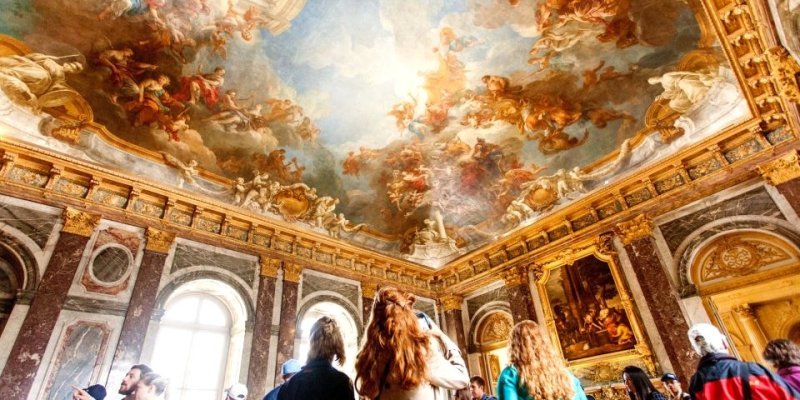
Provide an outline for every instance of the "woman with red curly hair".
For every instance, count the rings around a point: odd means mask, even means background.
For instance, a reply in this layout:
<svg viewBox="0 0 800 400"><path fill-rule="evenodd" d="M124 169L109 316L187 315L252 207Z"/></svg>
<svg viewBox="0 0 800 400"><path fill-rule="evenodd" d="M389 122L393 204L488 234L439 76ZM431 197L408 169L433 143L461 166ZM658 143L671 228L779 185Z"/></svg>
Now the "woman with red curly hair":
<svg viewBox="0 0 800 400"><path fill-rule="evenodd" d="M391 287L381 288L376 297L363 344L356 361L356 388L359 394L368 399L393 400L407 399L416 400L442 400L447 399L446 389L454 390L463 388L469 385L469 376L463 359L458 348L429 318L419 319L413 310L415 299L414 295Z"/></svg>
<svg viewBox="0 0 800 400"><path fill-rule="evenodd" d="M499 400L525 400L529 399L542 400L587 400L579 381L566 367L563 361L553 348L549 341L536 323L527 319L517 324L512 331L510 341L510 365L503 370L498 378L497 391Z"/></svg>

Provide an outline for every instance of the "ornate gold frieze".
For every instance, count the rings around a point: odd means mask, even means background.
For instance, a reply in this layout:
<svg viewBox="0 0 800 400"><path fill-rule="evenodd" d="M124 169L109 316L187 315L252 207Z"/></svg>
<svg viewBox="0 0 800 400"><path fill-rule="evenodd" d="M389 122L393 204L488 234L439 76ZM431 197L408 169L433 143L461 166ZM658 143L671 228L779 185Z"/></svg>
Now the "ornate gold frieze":
<svg viewBox="0 0 800 400"><path fill-rule="evenodd" d="M283 280L290 282L299 283L302 274L303 266L297 263L283 262L283 273L284 271Z"/></svg>
<svg viewBox="0 0 800 400"><path fill-rule="evenodd" d="M362 297L370 299L374 299L377 293L378 289L378 285L374 282L369 281L361 282Z"/></svg>
<svg viewBox="0 0 800 400"><path fill-rule="evenodd" d="M652 223L644 214L640 214L630 220L617 224L615 230L625 245L631 244L634 241L649 236L652 231Z"/></svg>
<svg viewBox="0 0 800 400"><path fill-rule="evenodd" d="M148 227L145 232L146 242L145 250L161 253L169 253L171 247L176 235L174 233L168 232L150 227Z"/></svg>
<svg viewBox="0 0 800 400"><path fill-rule="evenodd" d="M278 278L278 272L281 266L281 260L276 259L263 256L259 258L260 268L260 275L272 278Z"/></svg>
<svg viewBox="0 0 800 400"><path fill-rule="evenodd" d="M519 265L502 272L502 276L503 280L507 286L515 286L524 285L528 284L528 266L523 265Z"/></svg>
<svg viewBox="0 0 800 400"><path fill-rule="evenodd" d="M800 66L794 58L789 53L786 49L780 46L776 46L768 50L765 54L768 62L772 71L772 76L778 87L778 91L780 96L792 102L800 102L800 88L798 85L798 74L800 74Z"/></svg>
<svg viewBox="0 0 800 400"><path fill-rule="evenodd" d="M774 186L787 182L800 177L800 158L798 155L798 150L794 149L778 158L758 167L759 172L768 183Z"/></svg>
<svg viewBox="0 0 800 400"><path fill-rule="evenodd" d="M96 214L91 214L87 212L75 209L67 206L62 213L64 225L61 231L87 237L90 236L101 220L101 216Z"/></svg>
<svg viewBox="0 0 800 400"><path fill-rule="evenodd" d="M450 311L461 310L463 298L461 296L453 295L446 295L439 299L443 309L445 312Z"/></svg>
<svg viewBox="0 0 800 400"><path fill-rule="evenodd" d="M512 317L504 312L493 312L482 322L480 327L478 330L478 336L480 344L489 344L497 342L505 342L509 339L513 325Z"/></svg>

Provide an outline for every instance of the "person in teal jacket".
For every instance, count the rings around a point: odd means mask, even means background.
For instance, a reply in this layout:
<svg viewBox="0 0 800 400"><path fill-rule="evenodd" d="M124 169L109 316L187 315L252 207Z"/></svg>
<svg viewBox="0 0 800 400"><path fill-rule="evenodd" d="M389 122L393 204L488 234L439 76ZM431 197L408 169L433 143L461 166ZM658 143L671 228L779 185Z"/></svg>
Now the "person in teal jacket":
<svg viewBox="0 0 800 400"><path fill-rule="evenodd" d="M512 331L510 341L510 364L501 373L498 379L496 392L499 400L587 400L579 381L566 367L563 361L553 348L546 336L535 322L527 320L517 324Z"/></svg>

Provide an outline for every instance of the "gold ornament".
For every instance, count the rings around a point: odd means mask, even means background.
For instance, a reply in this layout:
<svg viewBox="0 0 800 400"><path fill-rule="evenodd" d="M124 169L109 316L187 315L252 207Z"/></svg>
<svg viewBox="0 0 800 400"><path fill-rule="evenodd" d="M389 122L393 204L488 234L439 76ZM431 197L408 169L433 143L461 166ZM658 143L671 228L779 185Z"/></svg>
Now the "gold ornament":
<svg viewBox="0 0 800 400"><path fill-rule="evenodd" d="M652 231L652 223L644 214L640 214L631 220L620 223L616 227L616 231L625 245L631 244L634 241L649 236Z"/></svg>
<svg viewBox="0 0 800 400"><path fill-rule="evenodd" d="M161 253L169 253L172 244L175 238L175 234L174 233L162 231L149 226L145 232L146 240L146 250Z"/></svg>
<svg viewBox="0 0 800 400"><path fill-rule="evenodd" d="M287 262L283 264L284 275L284 280L290 282L299 283L303 268L302 265Z"/></svg>
<svg viewBox="0 0 800 400"><path fill-rule="evenodd" d="M100 222L101 216L99 215L89 213L69 207L64 209L63 214L64 225L61 231L82 236L89 237Z"/></svg>
<svg viewBox="0 0 800 400"><path fill-rule="evenodd" d="M450 311L461 310L462 302L462 297L454 295L446 295L439 299L445 312Z"/></svg>
<svg viewBox="0 0 800 400"><path fill-rule="evenodd" d="M281 260L267 257L261 256L259 260L260 264L260 275L273 278L277 278L279 270L281 266Z"/></svg>
<svg viewBox="0 0 800 400"><path fill-rule="evenodd" d="M792 180L800 177L800 159L798 156L798 150L795 149L778 158L758 167L758 171L769 184L775 186Z"/></svg>

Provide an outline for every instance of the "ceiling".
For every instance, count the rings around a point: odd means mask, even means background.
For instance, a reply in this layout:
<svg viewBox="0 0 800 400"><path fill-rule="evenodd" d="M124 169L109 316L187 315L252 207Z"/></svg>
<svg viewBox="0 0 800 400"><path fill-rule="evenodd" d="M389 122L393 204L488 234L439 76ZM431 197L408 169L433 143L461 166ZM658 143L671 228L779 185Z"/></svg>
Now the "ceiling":
<svg viewBox="0 0 800 400"><path fill-rule="evenodd" d="M296 223L300 229L315 229L411 261L435 267L510 232L716 130L748 113L722 55L691 2L672 0L477 0L455 1L433 0L236 0L112 0L108 1L18 0L0 12L0 32L24 41L34 51L81 61L84 71L69 76L67 82L89 103L95 121L113 135L117 151L135 154L163 153L163 164L179 172L178 186L273 217ZM116 162L120 170L141 171L154 182L164 178L162 171ZM677 126L685 137L673 142L662 132ZM714 116L705 112L708 92L715 91ZM189 169L191 160L197 162L201 175ZM155 162L142 156L141 164Z"/></svg>

